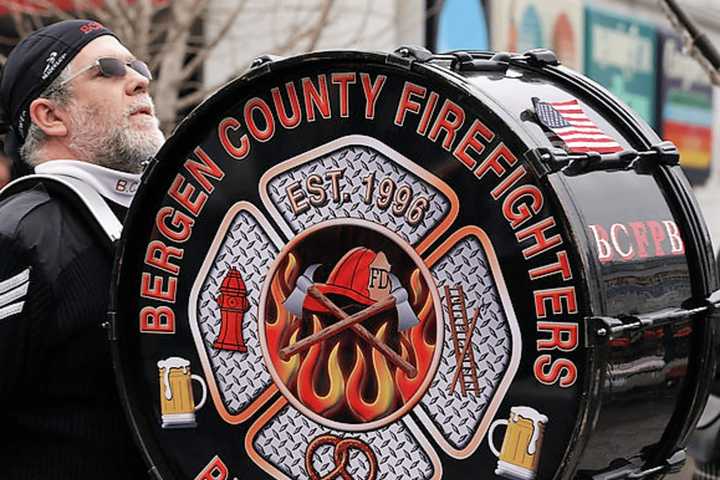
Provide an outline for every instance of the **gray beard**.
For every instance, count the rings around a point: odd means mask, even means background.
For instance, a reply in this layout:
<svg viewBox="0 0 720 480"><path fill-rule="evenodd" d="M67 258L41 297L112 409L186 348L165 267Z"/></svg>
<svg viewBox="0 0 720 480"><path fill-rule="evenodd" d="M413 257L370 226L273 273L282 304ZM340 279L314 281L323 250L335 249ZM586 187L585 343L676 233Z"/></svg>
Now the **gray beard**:
<svg viewBox="0 0 720 480"><path fill-rule="evenodd" d="M96 109L89 107L78 108L74 107L72 114L72 133L69 146L78 155L79 159L108 168L124 172L136 174L142 172L144 162L157 153L164 142L164 136L157 126L152 129L137 130L131 129L129 123L128 112L124 112L121 121L115 122L106 115L100 114Z"/></svg>

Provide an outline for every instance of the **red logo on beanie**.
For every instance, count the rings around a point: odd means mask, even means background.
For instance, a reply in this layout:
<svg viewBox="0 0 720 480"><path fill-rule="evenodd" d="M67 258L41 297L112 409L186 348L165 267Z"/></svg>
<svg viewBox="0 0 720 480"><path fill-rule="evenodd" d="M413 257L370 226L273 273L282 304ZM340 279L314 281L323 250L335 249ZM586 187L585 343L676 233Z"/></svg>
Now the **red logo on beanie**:
<svg viewBox="0 0 720 480"><path fill-rule="evenodd" d="M80 27L80 31L86 34L96 30L100 30L104 28L104 26L98 22L90 22Z"/></svg>

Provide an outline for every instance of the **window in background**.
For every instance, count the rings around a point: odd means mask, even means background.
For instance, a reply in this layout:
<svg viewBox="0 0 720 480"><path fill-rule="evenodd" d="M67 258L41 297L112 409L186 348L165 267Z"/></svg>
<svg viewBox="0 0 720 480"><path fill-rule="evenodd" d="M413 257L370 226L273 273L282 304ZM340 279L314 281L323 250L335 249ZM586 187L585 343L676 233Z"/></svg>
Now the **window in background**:
<svg viewBox="0 0 720 480"><path fill-rule="evenodd" d="M489 44L486 11L483 2L479 0L440 0L428 2L428 12L436 12L428 21L428 45L430 49L435 51L464 50L489 50Z"/></svg>

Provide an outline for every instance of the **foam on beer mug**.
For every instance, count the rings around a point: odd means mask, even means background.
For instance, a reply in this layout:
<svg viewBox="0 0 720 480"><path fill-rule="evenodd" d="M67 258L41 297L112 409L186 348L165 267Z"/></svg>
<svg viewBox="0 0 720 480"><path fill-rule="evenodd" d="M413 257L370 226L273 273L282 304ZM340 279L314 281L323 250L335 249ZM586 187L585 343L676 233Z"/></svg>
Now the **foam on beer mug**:
<svg viewBox="0 0 720 480"><path fill-rule="evenodd" d="M539 434L540 423L547 423L548 419L546 416L541 414L534 409L529 407L518 406L511 408L511 413L530 421L533 423L533 432L528 447L528 454L533 456L536 452L537 442Z"/></svg>
<svg viewBox="0 0 720 480"><path fill-rule="evenodd" d="M182 368L186 374L190 364L189 360L178 357L170 357L166 359L158 361L157 364L158 368L164 369L163 381L165 388L165 397L168 401L172 399L172 393L169 381L169 373L172 368Z"/></svg>

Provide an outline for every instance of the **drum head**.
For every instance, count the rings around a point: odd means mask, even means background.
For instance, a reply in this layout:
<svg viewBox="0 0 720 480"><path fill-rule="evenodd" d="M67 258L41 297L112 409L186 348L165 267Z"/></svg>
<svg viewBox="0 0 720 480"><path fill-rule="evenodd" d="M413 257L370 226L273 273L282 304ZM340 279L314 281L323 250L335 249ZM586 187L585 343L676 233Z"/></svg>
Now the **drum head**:
<svg viewBox="0 0 720 480"><path fill-rule="evenodd" d="M127 220L117 265L114 297L117 368L128 411L148 458L162 479L279 478L291 479L348 478L551 478L558 473L576 432L590 375L584 371L589 355L578 327L583 311L583 290L569 268L574 258L564 221L522 157L527 149L499 108L439 70L398 67L379 54L325 53L281 61L249 73L210 98L178 128L147 173Z"/></svg>

